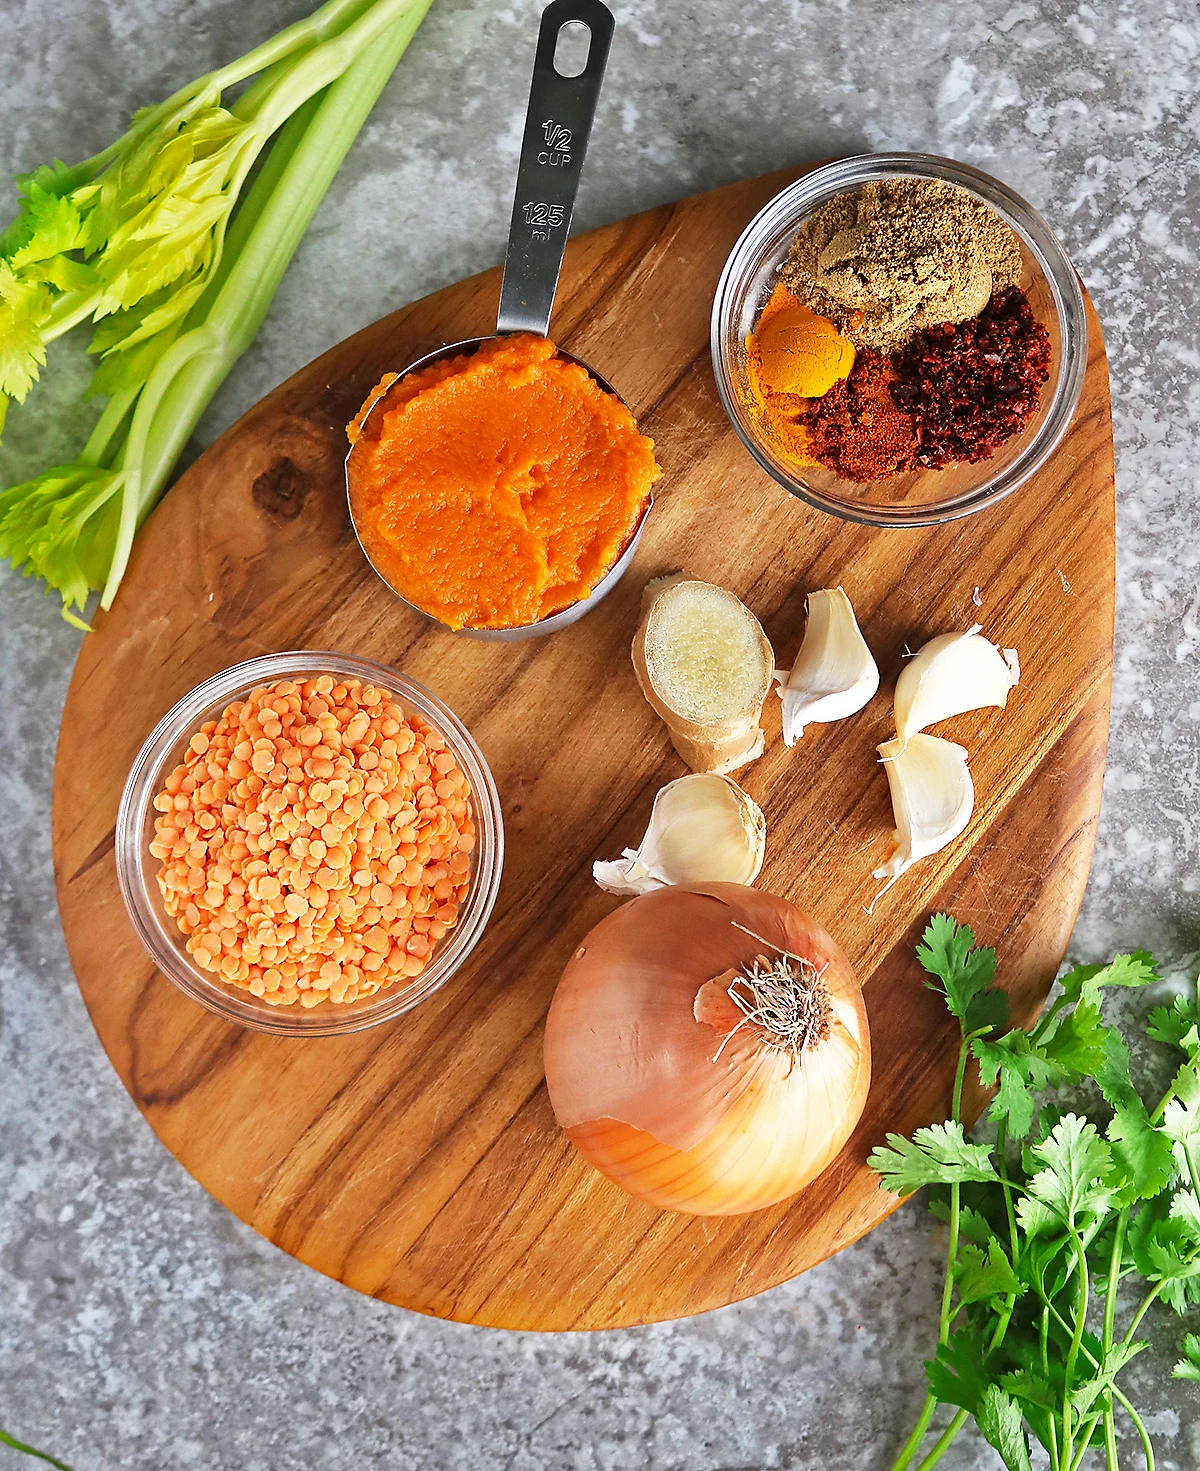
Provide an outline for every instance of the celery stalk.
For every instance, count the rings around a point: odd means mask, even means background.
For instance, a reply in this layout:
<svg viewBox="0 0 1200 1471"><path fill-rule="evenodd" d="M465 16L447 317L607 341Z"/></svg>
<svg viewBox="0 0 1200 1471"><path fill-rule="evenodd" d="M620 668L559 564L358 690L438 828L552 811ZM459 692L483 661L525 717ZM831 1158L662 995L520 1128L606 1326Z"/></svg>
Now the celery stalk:
<svg viewBox="0 0 1200 1471"><path fill-rule="evenodd" d="M128 131L105 149L58 176L68 189L88 182L115 158L127 151L131 143L147 135L156 125L206 89L218 95L227 88L270 68L301 50L329 39L344 25L358 18L371 0L329 0L309 17L286 28L233 62L187 84L162 102L139 111ZM4 255L5 235L0 235L0 256Z"/></svg>
<svg viewBox="0 0 1200 1471"><path fill-rule="evenodd" d="M257 333L283 274L341 162L431 4L431 0L408 0L407 12L361 53L321 97L311 121L299 112L275 142L289 155L279 178L261 205L261 213L237 252L204 323L185 333L170 351L178 354L178 366L170 369L168 381L159 386L152 377L143 394L151 392L154 408L143 427L136 420L129 437L135 464L126 459L121 520L101 606L109 608L125 570L136 532L160 497L172 467L218 387Z"/></svg>
<svg viewBox="0 0 1200 1471"><path fill-rule="evenodd" d="M345 32L334 29L332 17L326 27L311 29L306 46L298 39L281 60L275 57L276 48L270 41L240 60L181 90L177 97L143 115L120 141L88 163L109 162L115 150L126 155L177 113L180 125L202 100L206 106L216 106L222 90L258 70L266 56L271 66L232 107L230 114L247 124L240 162L225 189L229 197L236 199L261 150L292 113L311 97L335 80L364 49L378 43L387 28L410 9L415 0L375 0L364 9L362 0L330 0L336 4L336 18L348 24ZM102 291L67 292L55 302L42 336L47 344L67 332L101 308ZM225 226L223 221L217 225L216 255L219 260ZM64 175L53 181L53 192L63 193ZM303 22L288 30L298 31Z"/></svg>
<svg viewBox="0 0 1200 1471"><path fill-rule="evenodd" d="M61 592L65 618L86 628L71 610L84 605L89 587L102 587L102 607L111 607L137 531L161 495L182 450L219 385L254 338L282 275L341 161L419 24L432 0L328 0L318 11L231 64L212 72L136 118L122 140L74 169L40 170L28 176L22 214L0 237L0 350L0 366L0 423L9 396L23 399L44 360L44 344L91 316L98 324L90 351L101 356L92 387L109 403L79 458L0 492L0 553ZM223 88L254 75L255 79L229 109L219 105Z"/></svg>

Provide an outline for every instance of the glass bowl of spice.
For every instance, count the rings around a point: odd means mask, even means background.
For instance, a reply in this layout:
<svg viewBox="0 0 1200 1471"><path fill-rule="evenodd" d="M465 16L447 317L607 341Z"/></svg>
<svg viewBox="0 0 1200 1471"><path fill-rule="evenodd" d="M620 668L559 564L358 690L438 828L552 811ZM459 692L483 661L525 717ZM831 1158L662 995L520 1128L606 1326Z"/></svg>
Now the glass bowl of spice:
<svg viewBox="0 0 1200 1471"><path fill-rule="evenodd" d="M455 715L423 686L384 665L335 653L299 651L257 657L209 678L176 704L153 731L133 764L117 814L116 855L119 885L134 928L162 974L211 1012L250 1028L282 1035L326 1036L355 1032L401 1015L448 982L477 944L496 900L503 861L502 813L495 784L478 745Z"/></svg>
<svg viewBox="0 0 1200 1471"><path fill-rule="evenodd" d="M1047 222L1008 187L976 168L930 155L895 153L850 158L816 169L777 195L746 228L726 263L714 300L710 342L719 397L736 431L753 456L777 481L810 504L848 520L885 527L931 525L965 516L1011 493L1043 466L1067 430L1082 389L1087 357L1086 317L1080 280Z"/></svg>

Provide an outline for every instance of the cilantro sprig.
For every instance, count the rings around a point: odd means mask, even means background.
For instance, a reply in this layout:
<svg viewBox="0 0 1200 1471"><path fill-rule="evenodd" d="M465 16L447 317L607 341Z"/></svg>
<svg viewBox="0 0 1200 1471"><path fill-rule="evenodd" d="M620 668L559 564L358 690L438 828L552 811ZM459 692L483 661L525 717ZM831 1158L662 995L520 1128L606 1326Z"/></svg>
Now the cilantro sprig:
<svg viewBox="0 0 1200 1471"><path fill-rule="evenodd" d="M7 1446L29 1456L45 1462L61 1471L71 1471L71 1468L48 1453L37 1449L17 1439L4 1430L0 1428L0 1445Z"/></svg>
<svg viewBox="0 0 1200 1471"><path fill-rule="evenodd" d="M79 616L93 587L101 590L101 607L110 607L125 570L136 533L165 490L176 462L209 402L264 320L274 292L330 182L432 0L328 0L318 9L238 60L193 82L161 104L138 112L125 135L103 152L71 168L58 161L19 178L18 213L0 236L0 430L11 399L22 403L43 372L48 344L86 321L94 325L89 351L98 359L88 394L107 400L93 431L77 458L0 491L0 555L60 592L67 621L86 628ZM222 94L252 78L245 90L226 106Z"/></svg>
<svg viewBox="0 0 1200 1471"><path fill-rule="evenodd" d="M1184 1054L1170 1088L1154 1107L1148 1107L1131 1076L1128 1046L1119 1030L1102 1018L1104 993L1113 987L1141 987L1157 979L1154 961L1145 951L1117 957L1106 965L1081 966L1063 977L1054 1000L1031 1030L1009 1027L1008 996L995 985L996 952L976 944L973 931L941 913L932 917L916 954L961 1029L950 1120L918 1129L910 1140L893 1133L869 1158L884 1188L901 1194L933 1186L933 1208L950 1230L937 1346L925 1369L930 1393L892 1471L935 1466L970 1417L1010 1471L1030 1471L1032 1442L1041 1443L1053 1471L1080 1471L1093 1450L1111 1471L1118 1467L1117 1412L1130 1418L1149 1468L1155 1465L1147 1427L1117 1380L1146 1344L1137 1331L1157 1300L1181 1315L1200 1302L1200 1017L1194 995L1150 1013L1148 1036ZM991 1144L968 1139L961 1120L963 1086L972 1059L985 1086L995 1090L988 1112L996 1132ZM1080 1110L1063 1112L1046 1094L1090 1080L1105 1102L1099 1123ZM1173 1375L1200 1383L1200 1335L1187 1334ZM926 1445L939 1403L955 1411L932 1445ZM1118 1314L1135 1286L1141 1297L1118 1325Z"/></svg>

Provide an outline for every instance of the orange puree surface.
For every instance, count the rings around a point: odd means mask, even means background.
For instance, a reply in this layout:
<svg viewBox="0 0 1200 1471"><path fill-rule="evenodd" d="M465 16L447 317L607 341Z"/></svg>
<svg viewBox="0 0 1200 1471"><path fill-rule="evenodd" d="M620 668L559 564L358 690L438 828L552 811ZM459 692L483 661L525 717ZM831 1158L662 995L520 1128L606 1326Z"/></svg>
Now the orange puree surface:
<svg viewBox="0 0 1200 1471"><path fill-rule="evenodd" d="M348 431L355 448L349 462L350 502L356 526L375 568L404 598L453 628L504 628L536 622L586 597L618 559L636 528L659 472L651 440L640 434L630 411L579 367L559 358L554 344L537 336L520 334L485 342L474 354L440 361L407 375L368 421L367 411L389 378L370 396Z"/></svg>

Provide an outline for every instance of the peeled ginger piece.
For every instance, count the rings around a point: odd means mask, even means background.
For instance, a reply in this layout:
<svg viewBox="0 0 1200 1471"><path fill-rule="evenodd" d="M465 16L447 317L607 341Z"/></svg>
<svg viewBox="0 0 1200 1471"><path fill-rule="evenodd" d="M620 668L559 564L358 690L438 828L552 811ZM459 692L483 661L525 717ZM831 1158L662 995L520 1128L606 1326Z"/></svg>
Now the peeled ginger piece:
<svg viewBox="0 0 1200 1471"><path fill-rule="evenodd" d="M774 654L758 621L735 595L723 588L678 574L650 582L644 594L641 620L632 646L633 665L642 693L667 726L674 747L692 771L724 774L742 767L762 754L764 738L759 718L774 672Z"/></svg>

